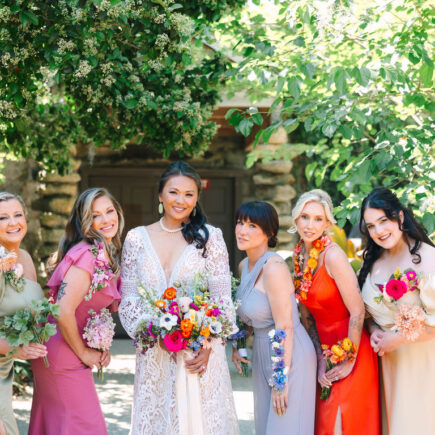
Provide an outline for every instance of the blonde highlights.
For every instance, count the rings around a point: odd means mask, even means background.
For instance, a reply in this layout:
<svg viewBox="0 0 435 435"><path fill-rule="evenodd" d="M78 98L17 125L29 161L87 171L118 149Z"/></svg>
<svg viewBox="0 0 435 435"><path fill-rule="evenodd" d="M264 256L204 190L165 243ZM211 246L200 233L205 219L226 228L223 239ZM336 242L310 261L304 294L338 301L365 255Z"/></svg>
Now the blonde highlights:
<svg viewBox="0 0 435 435"><path fill-rule="evenodd" d="M310 191L303 193L299 198L292 210L292 215L293 226L289 230L289 232L294 233L297 231L296 226L296 221L301 214L306 204L310 202L316 202L322 205L324 209L327 220L331 223L331 226L337 223L333 215L333 206L332 201L328 193L320 189L315 189Z"/></svg>
<svg viewBox="0 0 435 435"><path fill-rule="evenodd" d="M96 241L103 244L107 258L114 274L119 275L121 266L121 261L120 259L122 246L120 237L124 227L124 219L121 207L117 200L104 188L90 188L80 194L76 201L71 212L66 226L64 235L59 243L58 250L53 256L49 263L49 268L52 272L71 248L82 241L92 244ZM113 238L110 247L104 236L92 227L93 220L92 207L93 202L97 199L106 196L112 203L118 215L118 230L116 234Z"/></svg>
<svg viewBox="0 0 435 435"><path fill-rule="evenodd" d="M2 191L4 192L0 192L0 202L5 202L11 200L17 200L20 204L22 206L23 210L26 220L28 215L27 209L25 204L24 201L20 195L11 193L10 192Z"/></svg>

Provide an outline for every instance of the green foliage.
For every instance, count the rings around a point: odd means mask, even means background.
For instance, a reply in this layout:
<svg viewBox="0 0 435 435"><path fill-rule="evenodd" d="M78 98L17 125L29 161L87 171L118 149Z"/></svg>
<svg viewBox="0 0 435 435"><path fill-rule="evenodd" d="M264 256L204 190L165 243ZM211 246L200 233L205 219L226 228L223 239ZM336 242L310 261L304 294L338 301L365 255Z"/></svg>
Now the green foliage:
<svg viewBox="0 0 435 435"><path fill-rule="evenodd" d="M10 356L16 353L16 347L24 345L27 346L31 343L38 343L42 344L48 341L50 337L56 334L56 325L48 322L50 317L58 318L59 314L59 305L50 303L44 298L40 300L33 300L28 308L16 311L13 315L5 316L3 322L0 326L0 337L6 339L9 345L14 348L6 355ZM44 356L45 364L48 366L48 363Z"/></svg>
<svg viewBox="0 0 435 435"><path fill-rule="evenodd" d="M176 3L172 0L135 1L131 0L70 0L36 1L8 0L0 5L0 138L3 150L12 152L22 157L32 157L48 170L56 169L61 173L67 171L71 147L80 142L97 146L108 143L114 149L122 148L130 141L149 146L167 158L173 151L181 155L197 155L207 147L216 128L209 120L218 98L217 86L224 83L228 62L219 52L202 49L202 41L209 32L208 19L218 19L231 8L243 4L245 0L191 1Z"/></svg>
<svg viewBox="0 0 435 435"><path fill-rule="evenodd" d="M310 186L322 187L331 181L344 200L336 210L339 226L348 220L354 224L358 219L361 200L375 186L382 185L393 189L405 203L411 203L431 233L435 228L435 173L434 169L435 99L433 88L435 17L433 5L427 0L354 1L340 2L331 0L325 1L297 0L268 2L263 8L253 9L215 26L222 35L232 33L232 38L223 38L242 59L233 75L233 89L246 88L253 104L265 97L276 98L270 110L279 115L278 121L258 133L255 142L267 143L272 133L282 127L294 134L303 145L286 145L265 158L292 158L298 153L306 155L306 176ZM235 110L228 114L230 123L246 136L254 125L252 110L245 112ZM254 150L248 160L251 165L265 153Z"/></svg>
<svg viewBox="0 0 435 435"><path fill-rule="evenodd" d="M13 388L13 392L14 396L19 396L24 394L26 386L32 383L33 379L33 374L29 360L14 360L14 371Z"/></svg>

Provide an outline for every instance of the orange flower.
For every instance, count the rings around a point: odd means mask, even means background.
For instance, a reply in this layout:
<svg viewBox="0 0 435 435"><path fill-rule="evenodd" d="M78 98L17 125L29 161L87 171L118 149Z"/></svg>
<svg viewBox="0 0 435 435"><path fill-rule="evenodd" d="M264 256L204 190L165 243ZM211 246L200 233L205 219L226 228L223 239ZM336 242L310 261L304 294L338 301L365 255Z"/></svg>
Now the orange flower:
<svg viewBox="0 0 435 435"><path fill-rule="evenodd" d="M294 282L295 289L298 289L299 288L301 284L301 280L297 279L295 279Z"/></svg>
<svg viewBox="0 0 435 435"><path fill-rule="evenodd" d="M317 265L317 260L313 258L309 258L307 262L307 266L312 269L315 269Z"/></svg>
<svg viewBox="0 0 435 435"><path fill-rule="evenodd" d="M210 333L210 330L208 326L207 327L201 328L200 335L204 336L205 337L209 337Z"/></svg>
<svg viewBox="0 0 435 435"><path fill-rule="evenodd" d="M325 344L322 344L321 347L324 351L325 350L329 349L329 346Z"/></svg>
<svg viewBox="0 0 435 435"><path fill-rule="evenodd" d="M170 300L172 300L176 298L176 296L177 290L173 287L171 287L166 289L163 295L163 298Z"/></svg>
<svg viewBox="0 0 435 435"><path fill-rule="evenodd" d="M307 298L307 292L303 291L302 292L301 290L300 295L301 300L306 300Z"/></svg>
<svg viewBox="0 0 435 435"><path fill-rule="evenodd" d="M305 280L307 280L311 281L312 279L313 278L311 273L309 272L305 272L303 276L304 281Z"/></svg>
<svg viewBox="0 0 435 435"><path fill-rule="evenodd" d="M313 242L313 247L318 250L321 251L324 247L323 243L318 239Z"/></svg>
<svg viewBox="0 0 435 435"><path fill-rule="evenodd" d="M155 302L155 306L161 309L164 309L166 306L166 302L162 300L158 300Z"/></svg>
<svg viewBox="0 0 435 435"><path fill-rule="evenodd" d="M207 317L208 315L208 317L212 316L213 312L213 309L212 308L208 308L205 313Z"/></svg>
<svg viewBox="0 0 435 435"><path fill-rule="evenodd" d="M345 351L338 345L336 344L331 347L331 350L333 353L337 358L340 361L344 359L346 355Z"/></svg>
<svg viewBox="0 0 435 435"><path fill-rule="evenodd" d="M194 326L190 319L187 318L182 320L180 326L181 330L192 330Z"/></svg>
<svg viewBox="0 0 435 435"><path fill-rule="evenodd" d="M342 345L344 350L346 351L350 351L352 348L353 344L351 340L347 337L343 339Z"/></svg>
<svg viewBox="0 0 435 435"><path fill-rule="evenodd" d="M313 247L310 251L309 256L312 258L317 259L319 255L320 251L314 248Z"/></svg>

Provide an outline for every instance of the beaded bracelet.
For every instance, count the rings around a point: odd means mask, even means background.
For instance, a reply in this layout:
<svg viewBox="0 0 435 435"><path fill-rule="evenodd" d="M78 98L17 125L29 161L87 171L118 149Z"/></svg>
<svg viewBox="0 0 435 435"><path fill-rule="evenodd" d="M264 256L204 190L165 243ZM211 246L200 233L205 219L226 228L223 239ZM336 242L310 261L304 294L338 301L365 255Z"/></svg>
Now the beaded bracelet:
<svg viewBox="0 0 435 435"><path fill-rule="evenodd" d="M286 337L285 331L281 329L273 329L268 333L269 339L272 345L272 354L271 358L272 362L273 372L272 376L269 381L269 385L276 391L282 392L286 386L288 382L288 376L289 367L285 366L284 355L284 351L283 342Z"/></svg>

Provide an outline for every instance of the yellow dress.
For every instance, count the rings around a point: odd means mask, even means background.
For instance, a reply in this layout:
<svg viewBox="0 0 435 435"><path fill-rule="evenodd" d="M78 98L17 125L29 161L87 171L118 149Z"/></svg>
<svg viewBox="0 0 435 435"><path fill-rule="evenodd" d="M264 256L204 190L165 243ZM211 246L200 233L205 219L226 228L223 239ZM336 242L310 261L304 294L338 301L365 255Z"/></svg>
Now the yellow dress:
<svg viewBox="0 0 435 435"><path fill-rule="evenodd" d="M435 435L435 339L427 341L411 343L403 345L381 357L384 389L384 414L387 420L387 425L384 424L384 435ZM377 303L374 298L380 295L379 287L373 283L369 273L362 289L362 294L367 310L377 324L385 331L390 331L394 324L394 317L398 307L391 303L385 302ZM405 294L399 301L420 306L426 311L426 324L435 328L435 273L428 273L419 278L419 289Z"/></svg>
<svg viewBox="0 0 435 435"><path fill-rule="evenodd" d="M41 299L43 295L40 285L36 282L25 279L25 285L22 291L18 292L9 285L5 285L3 276L1 277L0 290L0 323L4 316L13 314L17 311L26 308L32 300ZM6 427L7 435L17 435L19 434L16 422L13 414L12 405L13 362L13 358L0 354L0 419Z"/></svg>

